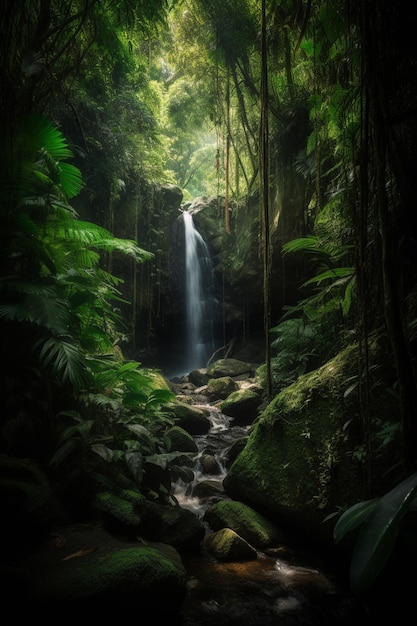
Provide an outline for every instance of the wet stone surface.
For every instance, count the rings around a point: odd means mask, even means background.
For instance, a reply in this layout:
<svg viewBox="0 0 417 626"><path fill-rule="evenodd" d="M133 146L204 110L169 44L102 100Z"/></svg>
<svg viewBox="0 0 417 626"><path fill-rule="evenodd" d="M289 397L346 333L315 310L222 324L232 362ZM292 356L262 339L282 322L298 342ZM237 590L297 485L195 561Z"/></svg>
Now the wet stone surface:
<svg viewBox="0 0 417 626"><path fill-rule="evenodd" d="M365 606L350 594L348 590L342 589L333 579L311 565L292 564L280 558L273 558L260 554L256 560L239 563L226 563L214 562L207 556L187 562L186 567L188 574L188 592L182 615L182 626L231 626L235 625L256 626L299 626L329 626L354 624L357 620L369 617Z"/></svg>

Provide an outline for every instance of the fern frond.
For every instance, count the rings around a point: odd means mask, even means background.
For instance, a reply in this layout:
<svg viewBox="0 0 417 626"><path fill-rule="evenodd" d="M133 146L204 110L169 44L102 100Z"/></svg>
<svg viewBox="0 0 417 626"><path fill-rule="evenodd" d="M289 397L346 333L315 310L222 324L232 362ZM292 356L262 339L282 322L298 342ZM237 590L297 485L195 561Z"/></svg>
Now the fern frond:
<svg viewBox="0 0 417 626"><path fill-rule="evenodd" d="M74 326L76 319L69 307L67 301L58 297L56 289L53 285L46 285L41 282L33 282L15 277L7 277L0 280L0 292L6 295L7 301L0 305L0 318L18 321L25 321L57 334L67 333L69 328Z"/></svg>
<svg viewBox="0 0 417 626"><path fill-rule="evenodd" d="M34 345L35 354L37 351L41 367L50 370L53 376L59 380L63 384L69 383L78 391L84 387L88 382L88 377L85 359L78 346L73 343L66 338L56 337L49 337L38 340Z"/></svg>
<svg viewBox="0 0 417 626"><path fill-rule="evenodd" d="M153 253L146 251L138 246L134 241L130 240L113 237L110 237L94 243L94 247L109 252L117 252L133 257L136 262L143 262L154 257Z"/></svg>
<svg viewBox="0 0 417 626"><path fill-rule="evenodd" d="M82 190L83 184L81 175L80 170L73 165L69 163L59 163L60 178L60 182L66 196L69 198L75 197Z"/></svg>
<svg viewBox="0 0 417 626"><path fill-rule="evenodd" d="M326 280L333 280L333 281L337 278L344 278L351 277L354 271L353 267L343 267L339 268L334 268L324 271L308 280L303 283L303 287L312 284L319 284Z"/></svg>
<svg viewBox="0 0 417 626"><path fill-rule="evenodd" d="M58 160L65 159L72 157L72 153L68 146L67 142L60 130L49 120L38 114L33 114L23 119L19 128L19 138L25 141L24 145L28 147L33 154L43 149L54 158Z"/></svg>
<svg viewBox="0 0 417 626"><path fill-rule="evenodd" d="M320 252L321 245L317 236L310 236L308 237L303 237L294 239L286 243L282 246L282 250L284 254L301 251Z"/></svg>

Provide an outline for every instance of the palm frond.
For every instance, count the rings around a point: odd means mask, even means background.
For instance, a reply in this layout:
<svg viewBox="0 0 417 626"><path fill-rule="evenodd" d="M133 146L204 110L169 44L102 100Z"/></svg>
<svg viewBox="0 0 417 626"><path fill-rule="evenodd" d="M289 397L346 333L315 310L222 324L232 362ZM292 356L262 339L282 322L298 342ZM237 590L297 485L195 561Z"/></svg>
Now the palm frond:
<svg viewBox="0 0 417 626"><path fill-rule="evenodd" d="M71 198L77 195L82 190L83 184L80 172L78 168L71 164L62 162L59 163L60 179L60 183L67 197Z"/></svg>
<svg viewBox="0 0 417 626"><path fill-rule="evenodd" d="M34 350L38 355L40 363L42 368L51 370L52 375L56 378L63 384L69 383L78 391L88 384L88 375L86 365L85 358L78 345L74 344L68 337L50 337L39 339L34 345Z"/></svg>
<svg viewBox="0 0 417 626"><path fill-rule="evenodd" d="M7 277L0 280L0 292L5 295L6 301L0 304L0 317L6 320L25 321L57 334L68 332L68 329L74 326L76 318L70 309L67 301L59 297L54 286L35 281L34 282L16 277Z"/></svg>
<svg viewBox="0 0 417 626"><path fill-rule="evenodd" d="M18 129L17 138L20 144L24 146L27 151L33 155L43 149L54 158L58 160L65 159L72 157L72 153L68 146L67 142L60 130L48 119L38 114L33 114L23 119Z"/></svg>
<svg viewBox="0 0 417 626"><path fill-rule="evenodd" d="M108 237L110 238L100 240L95 242L94 246L99 249L110 252L114 252L115 251L133 257L135 261L140 262L146 261L154 257L153 253L146 251L138 246L134 241L130 240L113 237Z"/></svg>

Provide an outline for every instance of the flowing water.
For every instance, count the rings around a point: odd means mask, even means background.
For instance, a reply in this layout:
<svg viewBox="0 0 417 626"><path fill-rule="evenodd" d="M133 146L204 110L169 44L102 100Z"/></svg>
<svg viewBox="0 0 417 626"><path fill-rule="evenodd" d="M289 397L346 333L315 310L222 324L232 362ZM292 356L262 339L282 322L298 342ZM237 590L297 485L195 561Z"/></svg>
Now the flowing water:
<svg viewBox="0 0 417 626"><path fill-rule="evenodd" d="M188 590L180 626L347 626L367 618L367 611L322 563L318 564L317 558L291 546L282 545L265 552L259 551L257 559L241 562L220 562L213 558L202 547L202 553L185 561L188 578ZM173 494L181 506L190 510L203 520L205 511L214 501L227 497L222 488L222 481L227 472L228 454L235 441L247 436L249 427L240 427L233 424L234 419L226 416L215 406L194 404L206 411L212 426L207 434L195 437L198 450L194 463L194 480L190 483L185 483L180 480L174 485ZM213 487L213 492L203 490L199 497L199 487ZM203 462L206 456L211 458L211 463L207 464Z"/></svg>
<svg viewBox="0 0 417 626"><path fill-rule="evenodd" d="M264 552L259 551L257 559L241 562L218 562L202 548L201 555L188 559L185 563L188 579L188 592L179 626L334 626L345 626L364 621L367 617L365 608L353 598L348 590L342 588L331 573L309 555L286 545ZM180 480L173 486L173 495L181 507L191 510L204 522L204 513L213 502L226 497L221 483L227 472L228 455L234 443L247 436L249 427L239 427L216 407L209 404L199 405L208 415L211 426L208 434L194 437L198 450L195 456L192 482L186 483ZM212 327L213 315L210 298L212 267L208 247L194 225L192 215L184 210L186 289L186 371L205 367L214 347Z"/></svg>
<svg viewBox="0 0 417 626"><path fill-rule="evenodd" d="M230 449L236 441L246 436L249 426L243 427L233 425L233 419L225 415L216 407L209 405L196 405L195 406L206 411L211 427L207 434L194 437L198 450L194 463L194 480L190 483L185 483L180 478L173 487L173 494L182 508L186 508L192 511L200 517L203 517L205 510L211 501L209 497L199 496L199 487L206 485L206 494L211 490L216 492L215 498L219 499L223 495L222 481L227 472L227 456Z"/></svg>
<svg viewBox="0 0 417 626"><path fill-rule="evenodd" d="M214 349L213 329L212 292L212 277L213 271L210 252L206 243L196 228L191 213L184 210L183 214L185 237L185 265L186 275L185 279L186 311L186 337L187 371L204 367Z"/></svg>

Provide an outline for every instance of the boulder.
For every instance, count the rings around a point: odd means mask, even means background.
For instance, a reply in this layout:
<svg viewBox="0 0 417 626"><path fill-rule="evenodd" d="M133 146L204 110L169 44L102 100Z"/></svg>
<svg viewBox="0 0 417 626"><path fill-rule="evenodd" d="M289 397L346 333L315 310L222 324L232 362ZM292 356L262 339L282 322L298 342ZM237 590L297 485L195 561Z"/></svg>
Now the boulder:
<svg viewBox="0 0 417 626"><path fill-rule="evenodd" d="M195 484L192 490L192 496L198 498L201 502L212 498L221 498L225 497L223 485L221 480L205 479L200 481Z"/></svg>
<svg viewBox="0 0 417 626"><path fill-rule="evenodd" d="M244 375L250 376L254 374L255 368L252 364L248 363L232 358L223 358L225 359L220 359L211 364L207 369L207 375L211 378L218 378L226 376L232 377L232 378Z"/></svg>
<svg viewBox="0 0 417 626"><path fill-rule="evenodd" d="M241 537L233 530L229 528L224 528L214 533L206 535L204 543L206 550L217 559L223 561L241 561L257 559L257 550Z"/></svg>
<svg viewBox="0 0 417 626"><path fill-rule="evenodd" d="M210 379L207 384L207 388L206 392L209 399L214 400L212 399L219 400L226 399L230 394L238 389L238 384L234 381L232 377L228 376L222 376L224 377L214 378Z"/></svg>
<svg viewBox="0 0 417 626"><path fill-rule="evenodd" d="M231 393L220 405L220 410L226 415L234 418L234 425L244 425L251 424L258 414L258 410L261 400L260 395L256 392L249 388L242 388Z"/></svg>
<svg viewBox="0 0 417 626"><path fill-rule="evenodd" d="M172 545L182 554L198 554L205 532L203 524L199 518L191 511L177 506L169 506L149 501L140 494L132 491L124 490L118 495L108 492L103 492L97 495L95 501L95 508L99 515L103 526L110 531L129 538L140 535L146 541L160 542Z"/></svg>
<svg viewBox="0 0 417 626"><path fill-rule="evenodd" d="M173 426L166 432L166 437L170 443L170 450L197 454L198 448L193 437L185 430L179 426Z"/></svg>
<svg viewBox="0 0 417 626"><path fill-rule="evenodd" d="M358 354L357 346L350 346L320 368L304 375L279 393L256 420L246 444L229 469L223 482L226 493L230 498L244 502L267 515L281 527L305 539L311 545L334 548L333 529L336 520L335 513L367 498L363 462L352 453L362 441L359 405L357 395L348 391L357 370ZM375 456L371 465L375 487L383 493L390 489L389 466L381 467L382 458L375 449ZM375 420L394 415L395 401L386 393L374 398L373 411ZM394 439L388 444L392 449L392 459L399 442ZM390 459L390 455L385 452L383 458ZM373 350L369 349L371 362Z"/></svg>
<svg viewBox="0 0 417 626"><path fill-rule="evenodd" d="M154 616L171 618L180 612L186 593L186 573L179 554L173 547L163 544L122 540L104 530L100 524L78 524L60 528L43 539L31 553L14 568L2 572L7 584L2 586L3 595L2 609L13 608L14 617L40 617L50 610L58 610L57 616L65 619L79 617L84 609L94 609L94 617L105 617L109 610L136 609L151 611Z"/></svg>
<svg viewBox="0 0 417 626"><path fill-rule="evenodd" d="M201 368L199 369L193 370L189 373L188 378L190 382L191 383L196 387L201 387L207 384L209 377L205 368Z"/></svg>
<svg viewBox="0 0 417 626"><path fill-rule="evenodd" d="M286 536L277 526L262 515L247 505L241 502L229 500L224 500L211 505L206 511L204 515L204 520L212 530L219 530L225 526L233 530L240 536L253 546L260 549L264 549L284 543L288 540Z"/></svg>
<svg viewBox="0 0 417 626"><path fill-rule="evenodd" d="M167 408L168 413L174 417L178 426L179 426L192 435L200 435L207 434L211 427L211 423L205 412L200 408L176 401L170 404Z"/></svg>
<svg viewBox="0 0 417 626"><path fill-rule="evenodd" d="M221 467L218 461L214 455L207 453L203 453L199 459L199 464L203 473L206 474L217 475L221 474Z"/></svg>

